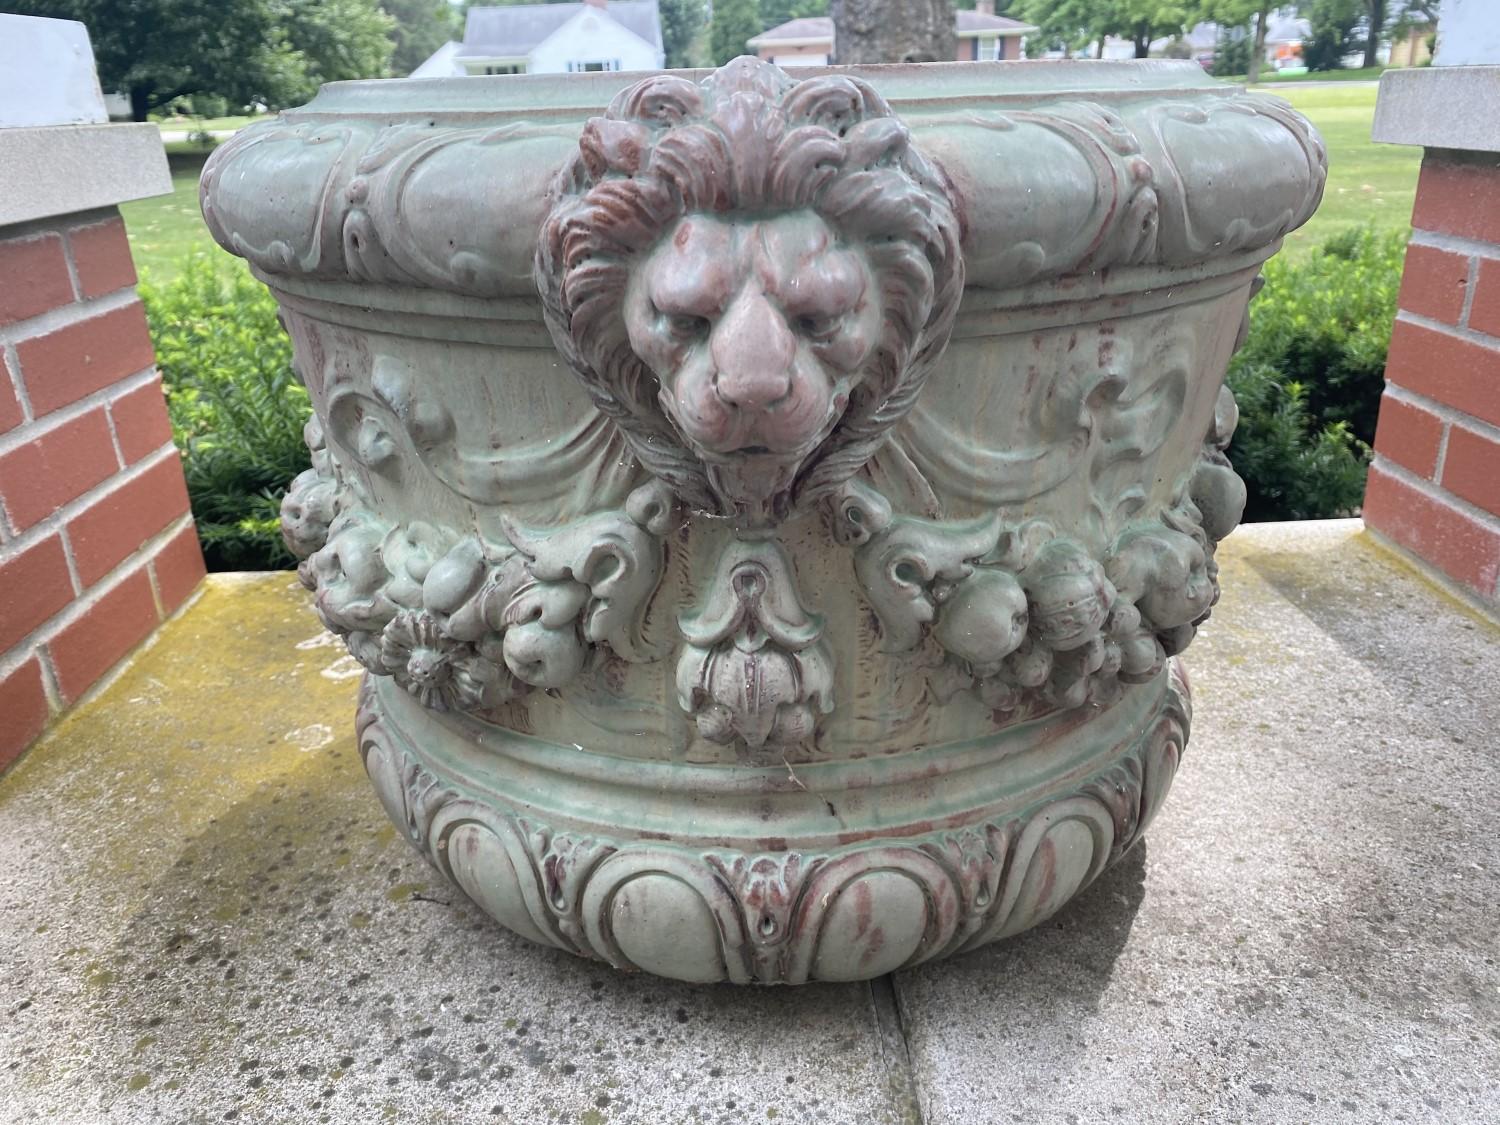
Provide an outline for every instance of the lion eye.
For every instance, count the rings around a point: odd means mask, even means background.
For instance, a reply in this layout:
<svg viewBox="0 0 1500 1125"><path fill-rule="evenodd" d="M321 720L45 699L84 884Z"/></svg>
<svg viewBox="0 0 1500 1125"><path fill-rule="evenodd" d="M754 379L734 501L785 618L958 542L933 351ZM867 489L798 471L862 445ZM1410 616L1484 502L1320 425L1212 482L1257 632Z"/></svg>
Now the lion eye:
<svg viewBox="0 0 1500 1125"><path fill-rule="evenodd" d="M836 334L842 322L842 317L837 315L823 316L806 315L799 318L798 327L802 334L816 341L826 341Z"/></svg>
<svg viewBox="0 0 1500 1125"><path fill-rule="evenodd" d="M671 335L680 340L689 340L698 338L708 333L709 321L704 317L688 314L662 314L664 322Z"/></svg>

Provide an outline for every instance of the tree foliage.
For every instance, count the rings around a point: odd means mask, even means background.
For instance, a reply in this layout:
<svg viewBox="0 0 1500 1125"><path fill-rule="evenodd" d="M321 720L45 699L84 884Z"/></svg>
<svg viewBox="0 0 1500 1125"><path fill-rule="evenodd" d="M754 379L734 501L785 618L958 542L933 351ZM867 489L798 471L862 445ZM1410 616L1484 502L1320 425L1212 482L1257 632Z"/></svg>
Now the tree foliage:
<svg viewBox="0 0 1500 1125"><path fill-rule="evenodd" d="M1220 24L1221 44L1225 36L1225 29L1247 30L1244 47L1230 47L1231 54L1238 56L1242 51L1243 59L1237 57L1226 62L1222 59L1224 47L1216 45L1214 73L1218 75L1246 75L1249 83L1257 81L1265 53L1265 43L1269 22L1278 5L1277 0L1201 0L1193 18L1201 20L1211 20Z"/></svg>
<svg viewBox="0 0 1500 1125"><path fill-rule="evenodd" d="M393 22L373 0L234 0L233 4L206 0L12 0L10 11L80 21L88 27L102 86L128 95L136 120L186 95L218 95L237 108L258 102L273 107L304 101L325 81L385 75L393 48L390 36Z"/></svg>
<svg viewBox="0 0 1500 1125"><path fill-rule="evenodd" d="M388 76L394 45L392 37L395 21L381 7L378 0L277 0L277 24L283 31L292 53L300 59L300 87L294 97L299 101L311 97L320 84L327 82Z"/></svg>
<svg viewBox="0 0 1500 1125"><path fill-rule="evenodd" d="M1078 50L1092 43L1101 44L1106 37L1115 36L1132 40L1137 59L1147 57L1152 40L1181 34L1188 25L1199 18L1200 5L1194 0L1021 0L1012 13L1040 27L1042 40L1058 42L1070 50Z"/></svg>
<svg viewBox="0 0 1500 1125"><path fill-rule="evenodd" d="M705 0L658 0L666 67L679 68L693 65L692 47L707 19Z"/></svg>
<svg viewBox="0 0 1500 1125"><path fill-rule="evenodd" d="M395 46L389 67L395 76L407 76L446 43L461 36L462 28L457 9L447 0L379 0L379 6L394 20L390 36ZM663 17L665 22L665 9L670 0L663 0Z"/></svg>
<svg viewBox="0 0 1500 1125"><path fill-rule="evenodd" d="M716 0L710 27L710 51L714 65L722 65L739 56L748 53L746 41L763 31L757 0Z"/></svg>
<svg viewBox="0 0 1500 1125"><path fill-rule="evenodd" d="M759 7L762 21L765 28L771 28L794 19L829 15L830 7L829 0L762 0Z"/></svg>
<svg viewBox="0 0 1500 1125"><path fill-rule="evenodd" d="M1310 36L1303 44L1303 60L1311 71L1333 70L1342 67L1344 58L1356 45L1355 27L1359 23L1363 9L1362 0L1312 0L1299 9L1310 25Z"/></svg>

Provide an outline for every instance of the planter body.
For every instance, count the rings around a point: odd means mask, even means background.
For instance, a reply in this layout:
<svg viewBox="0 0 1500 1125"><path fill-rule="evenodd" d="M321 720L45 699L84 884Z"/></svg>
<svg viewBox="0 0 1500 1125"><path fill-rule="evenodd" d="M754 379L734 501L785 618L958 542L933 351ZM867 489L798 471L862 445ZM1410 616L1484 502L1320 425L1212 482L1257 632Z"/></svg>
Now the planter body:
<svg viewBox="0 0 1500 1125"><path fill-rule="evenodd" d="M748 58L716 71L330 85L309 106L239 133L203 173L203 206L213 233L276 291L317 416L308 428L315 463L286 497L284 527L321 616L368 670L358 721L366 767L392 818L445 875L501 922L531 939L625 967L693 981L780 982L869 977L1017 933L1049 916L1137 840L1167 792L1188 734L1188 686L1175 660L1218 595L1212 547L1239 519L1244 489L1224 458L1236 411L1221 383L1263 260L1316 206L1325 173L1321 142L1286 105L1210 82L1190 63L961 64L821 71L796 79Z"/></svg>

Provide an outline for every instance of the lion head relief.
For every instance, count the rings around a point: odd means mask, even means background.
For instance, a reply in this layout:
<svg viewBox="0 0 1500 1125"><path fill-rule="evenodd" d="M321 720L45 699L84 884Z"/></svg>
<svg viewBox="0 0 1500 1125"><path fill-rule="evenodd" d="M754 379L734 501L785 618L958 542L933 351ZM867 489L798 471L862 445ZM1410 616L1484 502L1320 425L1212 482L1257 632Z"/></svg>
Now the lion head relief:
<svg viewBox="0 0 1500 1125"><path fill-rule="evenodd" d="M770 64L742 57L697 84L675 76L651 77L622 92L583 132L577 157L562 171L540 239L534 271L551 335L599 408L615 420L640 461L695 507L762 527L826 493L857 472L912 403L947 340L963 284L959 221L942 176L917 150L886 102L864 81L839 75L794 81Z"/></svg>

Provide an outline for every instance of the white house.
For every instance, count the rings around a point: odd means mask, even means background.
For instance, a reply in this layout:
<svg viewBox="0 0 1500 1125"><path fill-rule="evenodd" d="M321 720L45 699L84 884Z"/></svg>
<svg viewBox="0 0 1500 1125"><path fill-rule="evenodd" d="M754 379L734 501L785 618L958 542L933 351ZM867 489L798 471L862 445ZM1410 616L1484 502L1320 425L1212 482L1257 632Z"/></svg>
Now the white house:
<svg viewBox="0 0 1500 1125"><path fill-rule="evenodd" d="M1039 30L1034 26L994 14L994 0L977 0L976 9L955 11L956 61L994 61L1020 59L1024 52L1024 37ZM828 17L803 17L775 26L748 40L747 47L761 58L781 66L826 66L832 56L834 36L833 20Z"/></svg>
<svg viewBox="0 0 1500 1125"><path fill-rule="evenodd" d="M446 44L412 73L412 77L604 71L633 71L659 69L665 64L658 0L588 0L584 3L539 4L468 8L463 42Z"/></svg>

